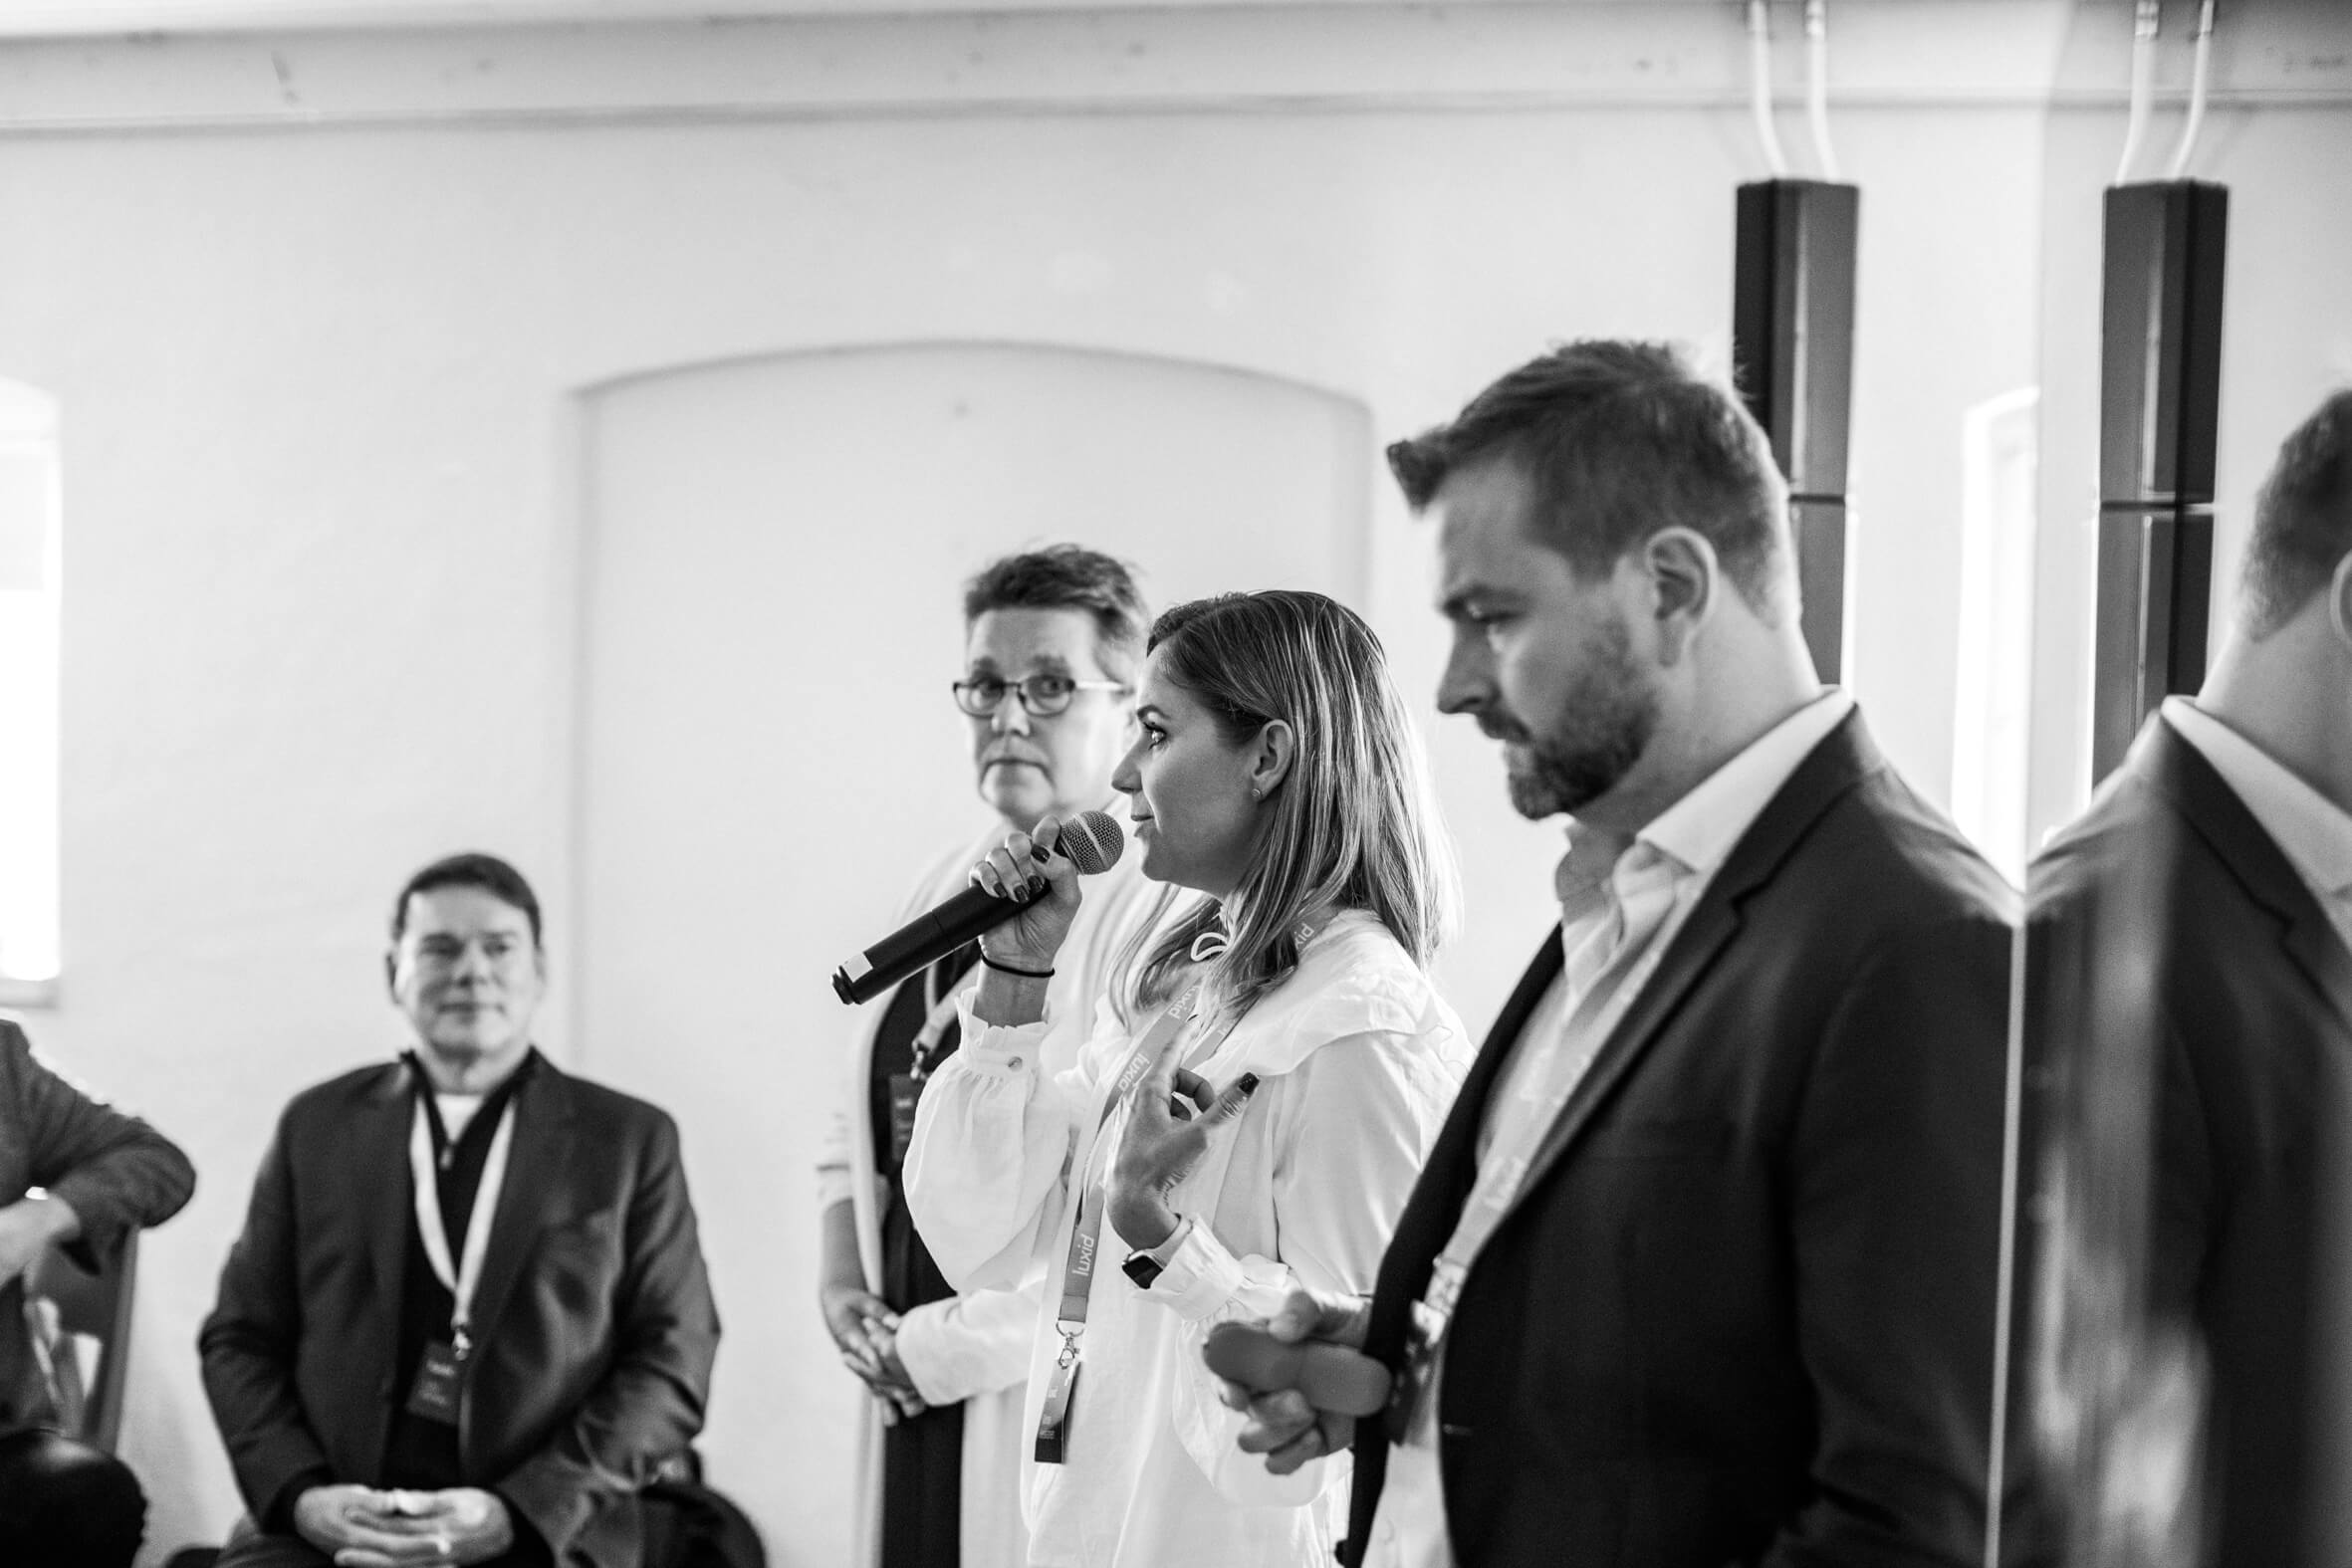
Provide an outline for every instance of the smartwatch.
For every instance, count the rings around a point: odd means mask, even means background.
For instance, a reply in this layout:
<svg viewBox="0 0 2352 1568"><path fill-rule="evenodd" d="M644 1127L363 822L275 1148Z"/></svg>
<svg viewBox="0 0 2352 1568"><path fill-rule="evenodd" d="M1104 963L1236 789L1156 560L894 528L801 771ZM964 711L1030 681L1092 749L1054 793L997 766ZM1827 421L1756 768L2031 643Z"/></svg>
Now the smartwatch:
<svg viewBox="0 0 2352 1568"><path fill-rule="evenodd" d="M1179 1216L1178 1225L1157 1248L1140 1249L1130 1253L1121 1264L1122 1271L1139 1288L1149 1290L1164 1271L1166 1265L1157 1254L1163 1248L1172 1254L1187 1232L1190 1222Z"/></svg>

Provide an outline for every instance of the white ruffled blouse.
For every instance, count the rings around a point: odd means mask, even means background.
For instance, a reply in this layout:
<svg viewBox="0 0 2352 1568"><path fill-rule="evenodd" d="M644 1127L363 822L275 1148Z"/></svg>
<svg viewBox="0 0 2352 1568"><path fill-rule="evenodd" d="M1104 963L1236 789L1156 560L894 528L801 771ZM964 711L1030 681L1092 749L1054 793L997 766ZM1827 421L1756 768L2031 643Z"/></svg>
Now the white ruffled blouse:
<svg viewBox="0 0 2352 1568"><path fill-rule="evenodd" d="M1219 1568L1327 1564L1345 1522L1347 1464L1343 1455L1278 1477L1235 1447L1242 1419L1222 1406L1199 1350L1212 1323L1269 1316L1293 1288L1367 1294L1388 1240L1470 1061L1473 1046L1428 978L1373 916L1347 911L1311 938L1293 977L1261 1000L1203 1061L1198 1020L1186 1030L1186 1064L1221 1092L1248 1071L1261 1080L1242 1113L1214 1130L1207 1154L1170 1196L1170 1207L1193 1222L1149 1290L1112 1265L1095 1269L1064 1464L1023 1463L1032 1564L1067 1568ZM1097 1139L1121 1136L1124 1110L1104 1112L1111 1080L1157 1012L1140 1011L1131 1030L1104 1002L1073 1069L1041 1074L1036 1051L1052 1020L1001 1028L974 1019L966 994L962 1048L939 1069L923 1098L905 1173L910 1207L932 1255L959 1290L1047 1275L1047 1303L1034 1342L1024 1432L1034 1433L1060 1340L1052 1323L1073 1223L1072 1174L1088 1170ZM1101 1248L1107 1264L1134 1249L1104 1218Z"/></svg>

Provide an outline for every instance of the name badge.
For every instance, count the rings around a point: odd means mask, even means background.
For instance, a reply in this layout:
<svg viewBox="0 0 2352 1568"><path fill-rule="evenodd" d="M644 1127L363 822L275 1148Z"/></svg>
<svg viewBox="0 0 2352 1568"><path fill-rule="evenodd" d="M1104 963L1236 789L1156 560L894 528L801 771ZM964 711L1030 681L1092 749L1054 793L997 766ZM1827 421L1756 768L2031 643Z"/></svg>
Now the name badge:
<svg viewBox="0 0 2352 1568"><path fill-rule="evenodd" d="M1384 1420L1385 1430L1391 1444L1405 1446L1422 1403L1430 1394L1435 1366L1447 1325L1447 1317L1424 1301L1414 1302L1404 1363L1395 1378Z"/></svg>
<svg viewBox="0 0 2352 1568"><path fill-rule="evenodd" d="M424 1419L451 1425L457 1424L464 1365L453 1345L446 1341L436 1340L426 1343L406 1405L407 1413Z"/></svg>
<svg viewBox="0 0 2352 1568"><path fill-rule="evenodd" d="M919 1102L925 1080L908 1073L892 1073L888 1085L890 1110L891 1166L903 1166L911 1144Z"/></svg>
<svg viewBox="0 0 2352 1568"><path fill-rule="evenodd" d="M1071 1404L1080 1365L1074 1357L1065 1357L1058 1365L1049 1384L1033 1451L1035 1462L1053 1464L1064 1463Z"/></svg>

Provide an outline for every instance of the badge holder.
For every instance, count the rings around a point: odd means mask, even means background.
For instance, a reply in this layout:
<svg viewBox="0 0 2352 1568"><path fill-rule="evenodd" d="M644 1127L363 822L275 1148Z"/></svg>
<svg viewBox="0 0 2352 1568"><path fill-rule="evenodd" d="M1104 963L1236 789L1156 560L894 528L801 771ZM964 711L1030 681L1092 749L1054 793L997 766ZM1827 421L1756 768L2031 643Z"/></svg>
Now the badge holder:
<svg viewBox="0 0 2352 1568"><path fill-rule="evenodd" d="M436 1339L425 1344L404 1410L415 1417L454 1426L458 1421L465 1366L471 1350L470 1338L460 1329L447 1340Z"/></svg>

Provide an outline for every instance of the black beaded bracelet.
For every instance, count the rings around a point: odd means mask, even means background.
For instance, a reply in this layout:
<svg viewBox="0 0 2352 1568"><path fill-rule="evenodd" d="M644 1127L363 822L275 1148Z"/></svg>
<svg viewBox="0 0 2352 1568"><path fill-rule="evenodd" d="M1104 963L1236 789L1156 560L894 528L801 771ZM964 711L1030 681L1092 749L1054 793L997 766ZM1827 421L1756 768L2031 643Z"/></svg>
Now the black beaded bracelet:
<svg viewBox="0 0 2352 1568"><path fill-rule="evenodd" d="M983 950L981 954L982 963L988 968L1003 973L1024 978L1039 979L1051 979L1056 972L1051 968L1042 971L1021 968L1000 963L994 960Z"/></svg>

